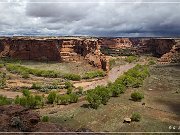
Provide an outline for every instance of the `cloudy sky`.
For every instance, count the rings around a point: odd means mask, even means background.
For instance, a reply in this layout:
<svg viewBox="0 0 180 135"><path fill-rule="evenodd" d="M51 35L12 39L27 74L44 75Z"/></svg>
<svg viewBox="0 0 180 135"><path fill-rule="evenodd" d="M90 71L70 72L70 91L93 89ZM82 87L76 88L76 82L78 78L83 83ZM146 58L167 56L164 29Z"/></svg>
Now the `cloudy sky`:
<svg viewBox="0 0 180 135"><path fill-rule="evenodd" d="M0 36L15 35L40 35L47 36L51 35L58 36L75 36L79 35L98 36L128 36L132 37L143 36L180 36L180 0L114 0L0 0Z"/></svg>

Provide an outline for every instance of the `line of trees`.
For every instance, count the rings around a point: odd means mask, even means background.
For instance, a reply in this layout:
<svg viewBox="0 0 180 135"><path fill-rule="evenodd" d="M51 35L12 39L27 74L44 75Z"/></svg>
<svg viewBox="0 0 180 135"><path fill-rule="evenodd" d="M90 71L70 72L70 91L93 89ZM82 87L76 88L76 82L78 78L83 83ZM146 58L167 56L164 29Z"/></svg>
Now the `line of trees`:
<svg viewBox="0 0 180 135"><path fill-rule="evenodd" d="M116 97L120 96L120 94L124 93L127 88L130 87L136 88L140 87L143 83L143 80L147 77L149 76L148 66L144 65L139 65L138 63L135 67L129 70L123 75L116 79L117 80L113 83L110 83L106 86L98 86L94 89L88 91L86 98L89 103L91 107L97 109L101 104L106 105L110 97ZM144 96L142 93L138 92L135 93L131 95L131 96L133 100L138 101L145 97Z"/></svg>

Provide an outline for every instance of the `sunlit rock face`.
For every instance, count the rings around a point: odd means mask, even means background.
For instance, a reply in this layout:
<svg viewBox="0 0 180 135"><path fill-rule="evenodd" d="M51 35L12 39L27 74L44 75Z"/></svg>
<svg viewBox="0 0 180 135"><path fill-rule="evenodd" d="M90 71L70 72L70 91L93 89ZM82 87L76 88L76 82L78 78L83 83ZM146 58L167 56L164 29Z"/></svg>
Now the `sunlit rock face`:
<svg viewBox="0 0 180 135"><path fill-rule="evenodd" d="M80 37L15 37L9 38L5 37L0 39L0 57L7 57L25 60L51 61L56 61L63 62L61 61L70 62L75 62L83 60L87 61L92 65L101 69L108 71L109 69L109 59L105 55L127 55L140 54L138 55L145 54L151 54L160 58L161 56L160 62L171 62L174 57L178 56L179 52L179 40L172 39L156 38L102 38Z"/></svg>
<svg viewBox="0 0 180 135"><path fill-rule="evenodd" d="M7 57L19 59L24 60L30 60L51 61L56 61L63 62L61 61L70 62L75 62L79 61L83 59L88 61L88 62L96 67L100 68L104 70L109 70L108 65L106 58L100 51L100 47L98 43L98 39L86 38L70 37L66 38L64 37L58 38L54 37L44 38L22 37L14 37L12 38L0 38L0 57Z"/></svg>

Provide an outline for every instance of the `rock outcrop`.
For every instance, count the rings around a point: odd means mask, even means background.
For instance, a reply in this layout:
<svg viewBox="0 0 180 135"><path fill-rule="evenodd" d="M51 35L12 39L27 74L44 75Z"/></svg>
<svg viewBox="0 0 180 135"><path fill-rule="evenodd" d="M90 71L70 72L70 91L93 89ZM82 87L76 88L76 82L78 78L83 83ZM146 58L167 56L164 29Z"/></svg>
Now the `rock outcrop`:
<svg viewBox="0 0 180 135"><path fill-rule="evenodd" d="M179 53L179 40L178 40L171 38L101 38L99 41L100 46L101 44L101 52L107 55L131 55L136 54L141 55L146 54L150 54L152 55L160 58L159 61L161 63L169 63L175 61L177 62L178 61Z"/></svg>
<svg viewBox="0 0 180 135"><path fill-rule="evenodd" d="M76 62L82 59L86 60L91 64L97 67L107 71L109 70L108 65L108 60L106 60L106 56L103 55L100 51L100 47L98 43L98 39L88 38L80 38L76 37L72 38L55 38L57 37L51 38L43 38L23 37L14 37L12 38L0 38L0 57L7 57L19 59L24 60L36 60L53 61L57 61L62 62L60 61L71 62Z"/></svg>
<svg viewBox="0 0 180 135"><path fill-rule="evenodd" d="M162 55L163 56L159 59L158 60L161 64L174 63L180 62L180 41L179 40L175 42L177 43L174 45L173 45L172 49L168 52Z"/></svg>
<svg viewBox="0 0 180 135"><path fill-rule="evenodd" d="M25 108L21 106L17 105L3 105L5 106L0 106L0 132L69 132L73 131L65 127L47 122L42 122L41 123L39 114Z"/></svg>
<svg viewBox="0 0 180 135"><path fill-rule="evenodd" d="M76 62L81 60L85 60L94 66L102 69L108 71L109 69L109 59L105 55L117 55L150 54L160 58L162 56L161 62L166 61L171 62L171 57L175 57L174 52L178 52L177 46L175 50L173 47L176 44L177 40L170 38L112 38L101 38L79 37L40 37L14 37L12 38L0 38L0 57L8 57L25 60L38 60L66 62Z"/></svg>
<svg viewBox="0 0 180 135"><path fill-rule="evenodd" d="M136 48L138 54L139 53L150 53L158 57L160 57L164 54L170 51L175 43L175 40L173 39L163 39L159 38L158 40L158 38L150 39L143 39L143 38L138 41L140 42L135 42L133 46Z"/></svg>
<svg viewBox="0 0 180 135"><path fill-rule="evenodd" d="M101 44L101 49L102 53L106 54L107 55L130 55L135 54L135 49L133 48L133 44L129 38L100 38L99 41L100 46Z"/></svg>

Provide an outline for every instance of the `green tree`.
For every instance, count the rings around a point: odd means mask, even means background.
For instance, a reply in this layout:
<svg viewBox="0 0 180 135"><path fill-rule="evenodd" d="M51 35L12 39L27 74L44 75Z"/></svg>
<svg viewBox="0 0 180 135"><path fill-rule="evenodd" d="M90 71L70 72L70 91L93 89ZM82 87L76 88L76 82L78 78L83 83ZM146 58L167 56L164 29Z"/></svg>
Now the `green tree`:
<svg viewBox="0 0 180 135"><path fill-rule="evenodd" d="M56 96L57 95L56 92L52 91L54 92L50 92L47 98L48 99L48 103L53 104L55 102Z"/></svg>
<svg viewBox="0 0 180 135"><path fill-rule="evenodd" d="M96 109L100 106L101 102L101 98L100 95L99 95L92 91L91 91L87 93L87 97L86 98L88 102L89 102L91 107L95 109Z"/></svg>

